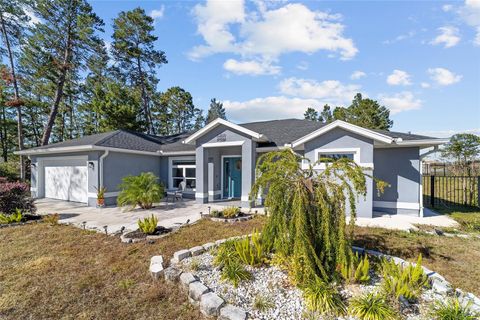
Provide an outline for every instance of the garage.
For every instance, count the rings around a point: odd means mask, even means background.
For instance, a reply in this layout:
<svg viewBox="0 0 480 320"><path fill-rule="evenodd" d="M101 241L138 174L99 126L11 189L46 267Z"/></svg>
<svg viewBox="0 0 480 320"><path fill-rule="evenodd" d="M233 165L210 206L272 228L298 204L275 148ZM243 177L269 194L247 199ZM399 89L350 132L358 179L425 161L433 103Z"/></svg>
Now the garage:
<svg viewBox="0 0 480 320"><path fill-rule="evenodd" d="M76 160L64 161L53 160L49 161L44 161L43 165L44 169L44 194L45 198L57 199L62 200L86 203L88 202L88 172L86 162L85 160L75 159Z"/></svg>

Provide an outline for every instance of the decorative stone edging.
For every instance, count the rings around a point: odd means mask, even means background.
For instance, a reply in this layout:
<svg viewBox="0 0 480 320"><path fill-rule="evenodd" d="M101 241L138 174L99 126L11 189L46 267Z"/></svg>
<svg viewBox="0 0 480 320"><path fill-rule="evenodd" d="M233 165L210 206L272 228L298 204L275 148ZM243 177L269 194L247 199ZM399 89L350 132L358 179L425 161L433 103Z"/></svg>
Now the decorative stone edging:
<svg viewBox="0 0 480 320"><path fill-rule="evenodd" d="M452 285L441 275L429 269L424 266L422 266L424 272L427 276L432 287L433 291L442 296L446 297L454 294L464 306L470 304L471 308L476 312L480 312L480 299L471 293L466 293L460 289L457 288L454 290ZM378 251L373 250L369 250L362 248L353 246L352 248L354 252L365 253L369 255L374 256L378 258L385 258L389 260L393 260L397 265L406 266L410 265L414 266L417 264L410 262L406 261L398 257L393 256L382 253Z"/></svg>
<svg viewBox="0 0 480 320"><path fill-rule="evenodd" d="M204 284L200 280L198 277L189 272L182 272L177 266L181 261L193 256L197 256L216 247L229 240L236 240L252 236L250 235L244 235L223 239L175 252L170 262L170 266L165 269L163 269L163 256L152 256L150 266L150 272L154 280L158 280L163 275L166 281L173 282L178 282L180 287L188 293L188 298L191 303L200 307L200 311L207 317L215 317L219 320L243 320L247 319L247 313L242 308L228 304L220 297ZM459 289L454 290L451 284L442 276L434 271L422 266L423 270L427 276L434 292L445 297L455 294L463 305L470 304L470 307L476 312L480 312L480 299L471 293L466 293ZM394 256L389 255L376 251L353 246L352 248L354 252L364 253L379 258L385 258L403 266L414 265L415 264Z"/></svg>
<svg viewBox="0 0 480 320"><path fill-rule="evenodd" d="M202 218L206 218L212 220L210 221L219 222L231 223L238 222L247 221L252 219L253 217L253 215L247 215L234 218L233 218L213 217L208 215L202 215Z"/></svg>

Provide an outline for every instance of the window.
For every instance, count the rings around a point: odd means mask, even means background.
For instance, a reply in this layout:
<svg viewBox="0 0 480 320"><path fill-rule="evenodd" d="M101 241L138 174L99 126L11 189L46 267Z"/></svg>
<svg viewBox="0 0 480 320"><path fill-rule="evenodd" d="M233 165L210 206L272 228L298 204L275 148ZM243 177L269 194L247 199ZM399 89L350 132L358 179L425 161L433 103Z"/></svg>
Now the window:
<svg viewBox="0 0 480 320"><path fill-rule="evenodd" d="M352 160L354 160L354 153L325 153L321 152L319 153L318 154L318 160L319 158L321 162L328 162L337 160L342 158L346 158Z"/></svg>
<svg viewBox="0 0 480 320"><path fill-rule="evenodd" d="M189 160L173 160L171 169L172 173L172 188L179 188L180 182L185 181L187 190L191 190L195 191L196 183L196 170L195 161Z"/></svg>

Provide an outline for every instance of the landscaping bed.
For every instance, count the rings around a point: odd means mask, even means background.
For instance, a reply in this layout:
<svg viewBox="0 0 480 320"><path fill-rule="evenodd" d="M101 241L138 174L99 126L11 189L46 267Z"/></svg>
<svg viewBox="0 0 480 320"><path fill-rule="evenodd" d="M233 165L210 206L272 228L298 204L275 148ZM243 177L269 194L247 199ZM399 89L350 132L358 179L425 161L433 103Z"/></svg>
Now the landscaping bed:
<svg viewBox="0 0 480 320"><path fill-rule="evenodd" d="M231 223L235 222L246 221L252 219L254 215L247 213L242 212L240 207L232 207L227 207L222 210L212 209L214 210L209 210L209 214L203 215L202 214L202 218L217 222L227 222Z"/></svg>
<svg viewBox="0 0 480 320"><path fill-rule="evenodd" d="M156 240L161 238L165 236L174 231L174 229L172 228L167 228L160 226L156 226L155 231L150 234L147 234L138 229L121 235L121 238L122 242L127 243L132 243L149 240Z"/></svg>

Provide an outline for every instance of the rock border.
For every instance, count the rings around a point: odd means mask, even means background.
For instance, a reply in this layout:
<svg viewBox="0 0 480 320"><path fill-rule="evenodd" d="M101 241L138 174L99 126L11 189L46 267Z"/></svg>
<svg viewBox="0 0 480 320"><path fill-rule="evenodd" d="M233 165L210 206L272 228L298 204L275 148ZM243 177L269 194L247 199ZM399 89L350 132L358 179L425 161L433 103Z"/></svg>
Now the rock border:
<svg viewBox="0 0 480 320"><path fill-rule="evenodd" d="M252 214L248 214L250 215L241 216L234 218L233 218L213 217L209 215L202 215L202 218L208 219L212 221L217 222L231 223L247 221L253 219L254 215Z"/></svg>
<svg viewBox="0 0 480 320"><path fill-rule="evenodd" d="M201 246L197 246L187 249L176 251L170 261L170 266L165 269L163 269L163 256L152 256L150 266L150 274L154 280L158 280L162 274L167 282L178 282L181 289L187 293L189 301L200 308L200 312L206 316L222 320L246 320L248 316L246 311L241 308L227 303L203 283L200 280L197 276L189 272L184 272L178 268L178 264L182 261L190 257L199 255L216 247L229 240L237 240L253 236L249 235L231 237L207 243ZM455 295L463 305L469 304L473 311L480 312L480 299L471 293L465 292L458 288L454 290L451 284L441 275L423 266L422 267L428 278L434 292L444 297ZM404 260L398 257L389 255L378 251L352 246L352 250L359 253L366 254L379 258L385 258L393 261L398 265L407 266L416 264Z"/></svg>

